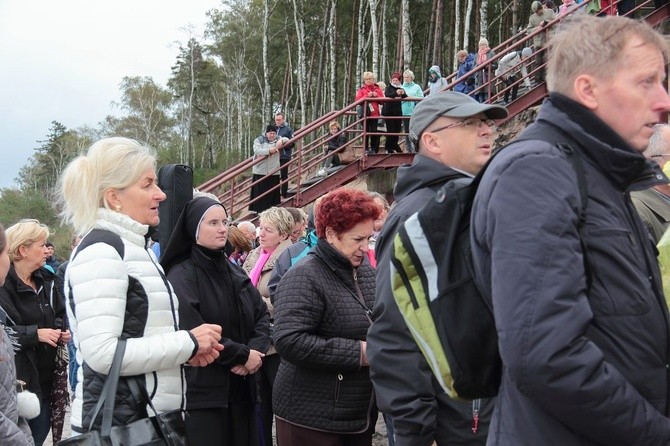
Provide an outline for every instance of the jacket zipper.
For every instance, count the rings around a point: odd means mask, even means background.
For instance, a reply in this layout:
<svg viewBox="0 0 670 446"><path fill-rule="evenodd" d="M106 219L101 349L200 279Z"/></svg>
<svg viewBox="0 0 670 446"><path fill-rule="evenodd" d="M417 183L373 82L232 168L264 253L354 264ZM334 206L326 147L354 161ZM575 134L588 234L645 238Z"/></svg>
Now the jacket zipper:
<svg viewBox="0 0 670 446"><path fill-rule="evenodd" d="M335 398L335 401L339 401L339 396L341 384L343 377L342 373L337 373L336 378Z"/></svg>

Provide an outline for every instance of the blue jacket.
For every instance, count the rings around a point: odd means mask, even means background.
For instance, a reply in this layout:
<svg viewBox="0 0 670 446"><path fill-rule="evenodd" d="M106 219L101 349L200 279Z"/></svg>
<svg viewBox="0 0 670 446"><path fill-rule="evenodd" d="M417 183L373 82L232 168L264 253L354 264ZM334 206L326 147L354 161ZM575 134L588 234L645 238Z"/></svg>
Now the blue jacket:
<svg viewBox="0 0 670 446"><path fill-rule="evenodd" d="M270 299L273 300L276 289L281 279L291 267L306 256L316 245L318 241L315 230L312 230L307 233L306 237L291 245L279 255L273 268L268 284L268 290L270 295Z"/></svg>
<svg viewBox="0 0 670 446"><path fill-rule="evenodd" d="M474 68L476 59L476 55L473 53L469 53L467 56L465 61L459 65L456 77L457 80ZM466 94L469 94L474 88L474 75L468 77L468 79L455 85L454 91Z"/></svg>
<svg viewBox="0 0 670 446"><path fill-rule="evenodd" d="M670 443L670 423L668 407L670 348L669 312L663 297L660 275L652 243L631 202L628 192L668 182L659 167L631 148L599 118L578 103L555 93L543 104L533 127L560 128L582 161L588 194L585 223L578 232L578 215L582 207L575 169L561 150L549 142L528 140L514 144L495 158L484 175L473 204L472 225L472 253L477 277L491 294L503 366L502 382L489 432L488 445L666 445Z"/></svg>

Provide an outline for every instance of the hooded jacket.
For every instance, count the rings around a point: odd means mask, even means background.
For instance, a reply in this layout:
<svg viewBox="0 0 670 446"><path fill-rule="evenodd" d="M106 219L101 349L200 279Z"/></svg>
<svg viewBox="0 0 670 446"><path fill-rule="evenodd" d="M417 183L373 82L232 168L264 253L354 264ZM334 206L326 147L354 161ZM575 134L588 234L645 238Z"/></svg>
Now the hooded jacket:
<svg viewBox="0 0 670 446"><path fill-rule="evenodd" d="M473 409L477 408L478 403L453 401L444 393L411 335L393 297L390 280L390 253L393 247L393 239L399 228L407 218L422 208L445 183L466 176L433 159L419 153L415 156L412 164L399 167L394 192L396 203L390 212L376 243L375 250L377 256L376 295L373 317L374 322L368 331L367 352L371 365L371 376L376 392L378 406L382 412L392 415L397 446L424 446L436 441L438 446L453 445L483 445L486 441L486 434L494 400L480 400L478 432L473 433Z"/></svg>
<svg viewBox="0 0 670 446"><path fill-rule="evenodd" d="M430 67L428 80L429 86L429 93L427 94L432 94L436 93L440 91L447 85L447 81L441 77L441 71L438 65L434 65ZM435 72L437 76L434 79L430 74L431 72Z"/></svg>
<svg viewBox="0 0 670 446"><path fill-rule="evenodd" d="M582 203L574 165L555 144L536 140L519 141L501 152L491 163L480 184L473 205L471 236L475 273L483 288L491 293L503 367L502 381L489 433L489 445L666 445L670 443L670 424L668 404L670 349L670 327L654 248L630 200L629 191L669 182L658 166L628 146L610 127L580 104L553 92L543 105L533 126L548 132L562 132L582 163L588 196L584 224L578 224Z"/></svg>

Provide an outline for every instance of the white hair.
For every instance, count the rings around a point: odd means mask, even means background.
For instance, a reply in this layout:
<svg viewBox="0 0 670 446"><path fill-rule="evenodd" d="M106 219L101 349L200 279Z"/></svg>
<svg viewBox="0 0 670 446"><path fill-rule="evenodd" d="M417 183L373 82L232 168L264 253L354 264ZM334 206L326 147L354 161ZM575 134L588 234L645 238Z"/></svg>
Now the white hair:
<svg viewBox="0 0 670 446"><path fill-rule="evenodd" d="M156 168L156 159L153 150L132 139L116 137L99 140L90 147L85 155L81 155L68 164L59 180L61 215L65 223L69 223L78 234L84 234L94 226L99 208L110 208L104 197L105 191L111 188L118 189L123 189L137 182L146 170Z"/></svg>

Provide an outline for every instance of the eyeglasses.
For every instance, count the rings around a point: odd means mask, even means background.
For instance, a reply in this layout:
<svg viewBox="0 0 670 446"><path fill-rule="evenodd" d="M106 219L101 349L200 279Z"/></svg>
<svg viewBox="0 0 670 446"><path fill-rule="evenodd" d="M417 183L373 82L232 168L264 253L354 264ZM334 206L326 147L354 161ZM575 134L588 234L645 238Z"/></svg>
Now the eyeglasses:
<svg viewBox="0 0 670 446"><path fill-rule="evenodd" d="M495 132L498 128L494 120L483 118L479 118L473 117L432 130L428 130L429 132L434 133L447 129L457 127L464 127L470 130L479 130L483 124L485 125Z"/></svg>
<svg viewBox="0 0 670 446"><path fill-rule="evenodd" d="M655 154L657 155L652 155L651 158L655 158L670 157L670 154Z"/></svg>

